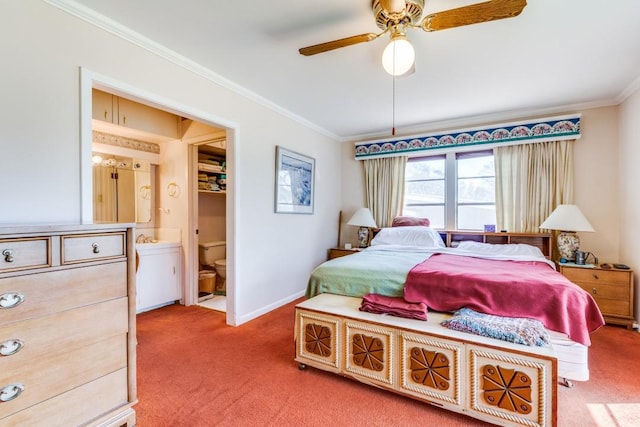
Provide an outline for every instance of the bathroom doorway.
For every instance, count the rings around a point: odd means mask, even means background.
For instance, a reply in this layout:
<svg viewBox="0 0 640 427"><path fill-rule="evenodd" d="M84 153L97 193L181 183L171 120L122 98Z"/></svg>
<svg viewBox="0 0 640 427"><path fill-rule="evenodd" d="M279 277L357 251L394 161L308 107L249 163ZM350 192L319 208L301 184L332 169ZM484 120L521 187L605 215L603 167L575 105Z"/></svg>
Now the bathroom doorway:
<svg viewBox="0 0 640 427"><path fill-rule="evenodd" d="M81 205L81 223L93 223L92 191L92 91L97 89L203 124L224 130L226 137L226 163L231 172L233 172L235 124L200 110L194 109L155 94L144 91L103 75L81 68L81 75ZM171 211L182 233L183 266L184 266L182 301L185 305L193 305L198 303L198 217L197 166L197 146L181 139L166 143L164 147L169 149L168 157L177 160L171 165L160 165L159 173L169 174L172 179L169 186L165 185L160 190L167 192L173 191L174 207ZM225 238L227 243L226 316L226 324L237 325L234 296L234 232L233 173L226 180L226 213Z"/></svg>
<svg viewBox="0 0 640 427"><path fill-rule="evenodd" d="M221 312L226 312L226 202L227 186L226 181L228 172L226 164L226 133L217 138L201 144L197 144L197 179L197 188L198 198L197 209L199 268L198 293L198 305Z"/></svg>

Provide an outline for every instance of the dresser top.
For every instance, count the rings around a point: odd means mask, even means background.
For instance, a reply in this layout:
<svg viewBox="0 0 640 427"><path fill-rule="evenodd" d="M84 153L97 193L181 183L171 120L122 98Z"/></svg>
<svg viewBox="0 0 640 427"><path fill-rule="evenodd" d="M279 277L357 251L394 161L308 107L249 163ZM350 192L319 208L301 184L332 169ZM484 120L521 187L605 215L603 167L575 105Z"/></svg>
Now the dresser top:
<svg viewBox="0 0 640 427"><path fill-rule="evenodd" d="M0 237L4 235L14 235L24 236L42 234L83 232L100 231L121 231L130 228L135 228L136 224L132 223L103 223L99 224L30 224L20 225L0 224Z"/></svg>

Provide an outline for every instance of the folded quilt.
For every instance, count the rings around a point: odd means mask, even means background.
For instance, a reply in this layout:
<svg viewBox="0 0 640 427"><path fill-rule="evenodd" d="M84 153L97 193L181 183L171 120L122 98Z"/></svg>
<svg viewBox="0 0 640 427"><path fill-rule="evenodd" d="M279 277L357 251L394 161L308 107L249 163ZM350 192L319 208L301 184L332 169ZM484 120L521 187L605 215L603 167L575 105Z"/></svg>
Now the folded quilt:
<svg viewBox="0 0 640 427"><path fill-rule="evenodd" d="M545 346L549 345L549 337L548 333L540 321L531 319L507 317L491 315L480 313L468 308L462 308L454 313L453 318L441 322L441 325L448 327L450 329L460 331L502 340L510 342L532 346Z"/></svg>
<svg viewBox="0 0 640 427"><path fill-rule="evenodd" d="M427 320L427 306L423 303L411 303L407 302L401 297L391 297L373 293L369 293L363 297L359 310L379 314L386 314L401 317L422 320Z"/></svg>

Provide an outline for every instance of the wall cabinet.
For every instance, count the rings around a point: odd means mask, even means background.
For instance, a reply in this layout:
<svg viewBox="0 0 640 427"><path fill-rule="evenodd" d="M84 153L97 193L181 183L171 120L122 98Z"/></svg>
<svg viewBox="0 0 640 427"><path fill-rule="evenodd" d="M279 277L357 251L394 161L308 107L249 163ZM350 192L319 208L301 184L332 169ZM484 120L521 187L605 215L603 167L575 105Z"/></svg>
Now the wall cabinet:
<svg viewBox="0 0 640 427"><path fill-rule="evenodd" d="M82 426L118 427L135 425L135 413L131 407L136 403L135 350L135 291L132 228L122 224L52 227L45 226L0 228L0 376L0 426Z"/></svg>
<svg viewBox="0 0 640 427"><path fill-rule="evenodd" d="M173 303L181 298L182 280L181 243L167 243L154 243L137 244L136 249L138 253L139 261L138 270L136 276L137 288L136 309L138 313Z"/></svg>
<svg viewBox="0 0 640 427"><path fill-rule="evenodd" d="M110 133L121 134L111 126L101 129L100 124L114 125L162 137L168 140L174 140L179 138L179 117L173 114L108 93L94 89L92 93L92 115L96 130L101 130Z"/></svg>

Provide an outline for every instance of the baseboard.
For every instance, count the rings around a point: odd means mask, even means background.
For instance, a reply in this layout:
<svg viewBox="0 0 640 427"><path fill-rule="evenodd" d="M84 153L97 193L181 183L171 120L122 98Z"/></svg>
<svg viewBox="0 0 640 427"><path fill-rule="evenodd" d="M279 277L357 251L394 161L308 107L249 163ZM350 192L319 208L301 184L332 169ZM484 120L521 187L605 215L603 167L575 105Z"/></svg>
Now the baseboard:
<svg viewBox="0 0 640 427"><path fill-rule="evenodd" d="M240 325L256 318L274 310L295 300L304 296L305 294L305 290L302 290L268 305L261 308L253 311L242 316L238 318L238 322L236 326Z"/></svg>

